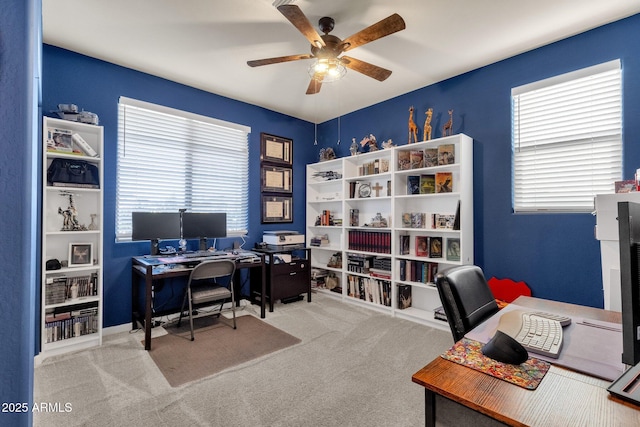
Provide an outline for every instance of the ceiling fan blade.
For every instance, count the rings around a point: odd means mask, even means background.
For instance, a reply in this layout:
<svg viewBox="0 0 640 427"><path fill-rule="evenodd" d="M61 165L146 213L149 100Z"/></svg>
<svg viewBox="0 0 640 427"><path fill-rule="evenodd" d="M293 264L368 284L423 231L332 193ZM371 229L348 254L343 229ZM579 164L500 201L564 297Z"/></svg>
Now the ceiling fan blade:
<svg viewBox="0 0 640 427"><path fill-rule="evenodd" d="M397 14L394 14L378 22L343 40L345 47L342 51L346 51L373 41L391 34L406 28L405 22L401 16Z"/></svg>
<svg viewBox="0 0 640 427"><path fill-rule="evenodd" d="M345 56L339 58L346 67L370 77L375 79L379 81L383 81L387 79L392 73L392 71L383 68L351 57Z"/></svg>
<svg viewBox="0 0 640 427"><path fill-rule="evenodd" d="M324 41L301 10L297 5L282 5L277 8L300 32L301 32L313 46L320 48L325 46Z"/></svg>
<svg viewBox="0 0 640 427"><path fill-rule="evenodd" d="M285 62L300 60L313 58L313 55L309 54L302 54L298 55L294 55L278 57L247 61L247 64L252 67L254 67Z"/></svg>
<svg viewBox="0 0 640 427"><path fill-rule="evenodd" d="M311 79L308 88L306 92L307 95L315 94L319 92L321 88L323 79L323 75L319 73L316 73Z"/></svg>

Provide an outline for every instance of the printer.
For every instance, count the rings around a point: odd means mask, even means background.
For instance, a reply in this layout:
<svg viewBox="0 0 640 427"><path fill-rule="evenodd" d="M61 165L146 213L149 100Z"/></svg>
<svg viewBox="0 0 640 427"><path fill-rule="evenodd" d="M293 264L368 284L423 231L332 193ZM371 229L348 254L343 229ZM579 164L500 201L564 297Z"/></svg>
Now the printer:
<svg viewBox="0 0 640 427"><path fill-rule="evenodd" d="M263 242L269 245L281 246L294 245L304 245L305 241L305 235L299 233L295 231L280 230L278 231L265 231L263 235Z"/></svg>

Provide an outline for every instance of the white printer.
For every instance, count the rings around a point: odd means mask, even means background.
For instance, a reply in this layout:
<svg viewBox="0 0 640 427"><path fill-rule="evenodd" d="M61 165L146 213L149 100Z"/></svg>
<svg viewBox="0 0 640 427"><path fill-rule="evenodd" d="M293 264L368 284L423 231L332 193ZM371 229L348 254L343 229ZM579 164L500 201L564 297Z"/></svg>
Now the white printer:
<svg viewBox="0 0 640 427"><path fill-rule="evenodd" d="M303 245L305 242L305 235L295 231L279 230L277 231L265 231L263 235L263 242L269 245L275 245L279 246L290 245Z"/></svg>

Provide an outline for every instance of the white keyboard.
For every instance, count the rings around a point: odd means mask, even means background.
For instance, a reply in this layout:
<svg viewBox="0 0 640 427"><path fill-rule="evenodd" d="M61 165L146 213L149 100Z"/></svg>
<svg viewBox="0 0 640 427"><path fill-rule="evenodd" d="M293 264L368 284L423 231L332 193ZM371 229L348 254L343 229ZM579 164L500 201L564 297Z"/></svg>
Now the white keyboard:
<svg viewBox="0 0 640 427"><path fill-rule="evenodd" d="M529 352L538 354L553 358L558 358L563 345L563 331L561 321L554 319L550 315L544 316L546 313L525 312L517 310L513 310L502 315L500 319L498 329L511 336L517 340Z"/></svg>

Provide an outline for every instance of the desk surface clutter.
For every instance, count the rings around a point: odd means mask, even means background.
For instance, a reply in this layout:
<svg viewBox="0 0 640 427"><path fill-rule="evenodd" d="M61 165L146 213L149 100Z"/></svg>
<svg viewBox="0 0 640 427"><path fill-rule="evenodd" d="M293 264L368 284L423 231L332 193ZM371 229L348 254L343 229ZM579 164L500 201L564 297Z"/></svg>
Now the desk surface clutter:
<svg viewBox="0 0 640 427"><path fill-rule="evenodd" d="M521 385L529 383L524 378L509 382L505 379L484 373L493 368L484 365L482 361L475 363L476 369L450 359L465 359L469 344L462 341L446 353L432 361L412 376L412 381L425 388L425 421L427 426L435 426L436 412L436 395L442 396L511 426L556 426L560 425L583 426L623 426L640 425L640 407L612 396L608 391L611 380L602 379L602 375L596 376L558 365L554 360L535 388L528 388ZM607 330L600 327L590 327L581 323L608 324L620 324L621 313L528 297L520 297L514 302L519 306L534 310L565 314L573 318L572 327L589 327L589 331L599 333ZM520 373L503 371L503 367L499 367L499 376L512 378ZM490 325L480 334L485 338L491 336L494 330ZM621 344L614 348L605 353L621 352ZM468 334L465 339L482 342ZM600 346L599 350L601 355L605 346ZM539 376L542 372L533 372L534 376Z"/></svg>

